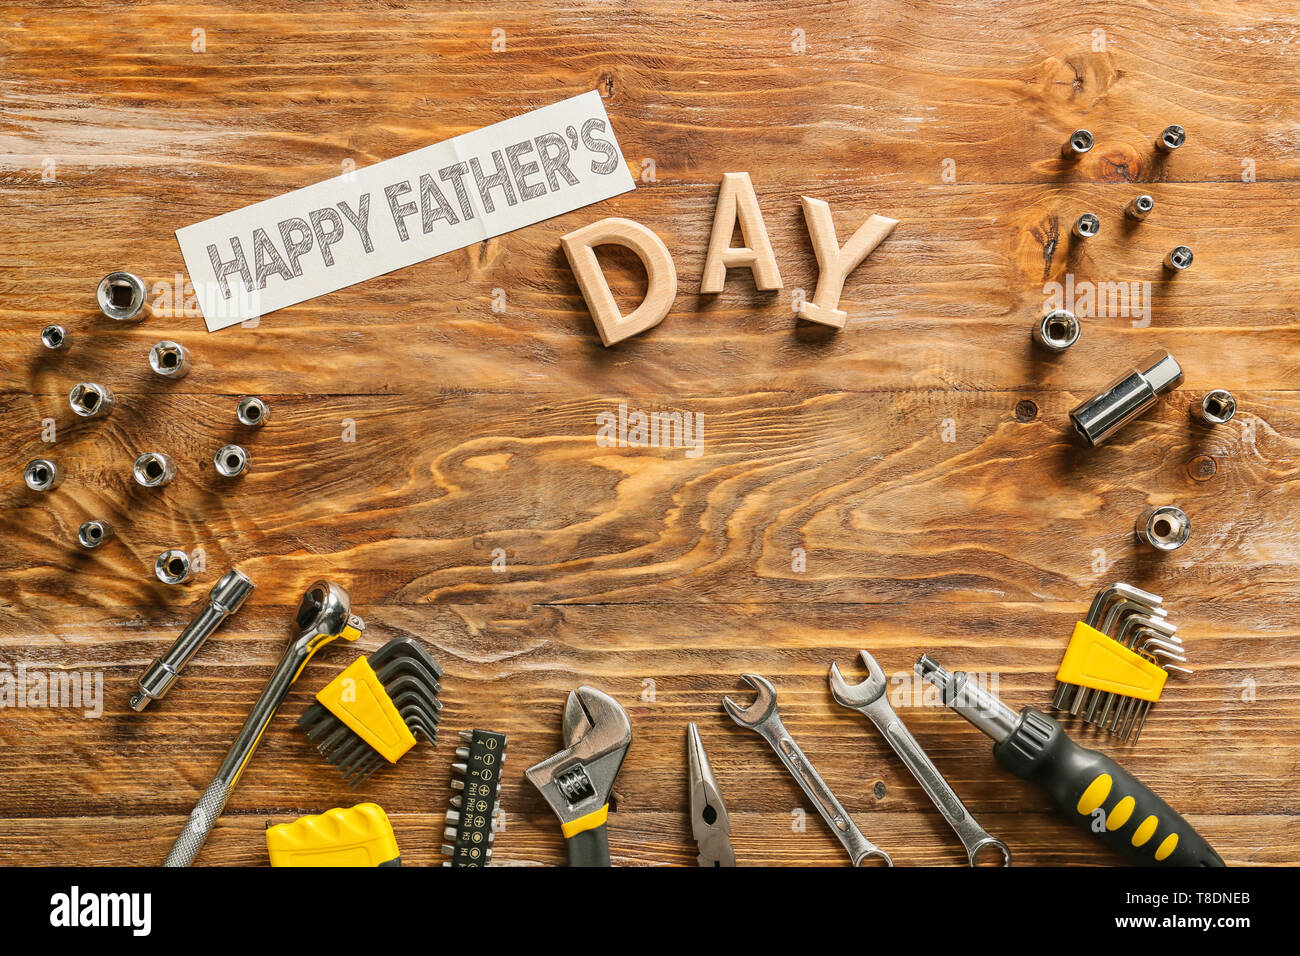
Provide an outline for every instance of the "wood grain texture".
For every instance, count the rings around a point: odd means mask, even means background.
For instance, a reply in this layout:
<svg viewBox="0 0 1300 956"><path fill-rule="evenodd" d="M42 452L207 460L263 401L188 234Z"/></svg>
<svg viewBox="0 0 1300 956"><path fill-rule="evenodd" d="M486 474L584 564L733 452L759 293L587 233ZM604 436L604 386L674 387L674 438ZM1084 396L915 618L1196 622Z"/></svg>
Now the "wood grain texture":
<svg viewBox="0 0 1300 956"><path fill-rule="evenodd" d="M0 245L0 433L8 464L0 496L0 663L103 674L105 710L94 720L71 708L0 710L0 863L153 863L162 859L288 639L292 605L313 578L338 579L369 623L364 651L402 634L424 639L446 669L444 728L486 726L510 734L500 863L561 863L559 830L521 770L558 749L564 693L584 681L612 693L630 710L635 744L617 783L610 841L617 864L693 864L685 791L685 723L697 720L727 803L741 864L843 864L845 855L809 807L763 743L725 718L718 703L752 670L776 682L786 724L868 836L903 864L959 865L961 847L876 732L830 700L824 674L866 646L901 683L923 649L950 667L993 673L1008 704L1045 704L1070 629L1099 585L1120 579L1164 594L1197 673L1172 682L1136 746L1113 751L1191 820L1231 864L1300 864L1300 550L1300 319L1300 152L1296 148L1300 16L1291 4L906 2L726 3L686 13L679 3L263 3L136 3L111 14L81 3L0 6L0 186L8 241ZM167 284L183 269L173 229L596 87L638 181L637 191L209 336L193 313L125 327L97 315L94 285L118 267ZM355 652L331 646L310 664L243 778L200 863L263 865L262 825L357 800L299 734L293 719ZM1042 794L999 769L983 736L946 710L915 705L904 718L979 820L1026 864L1110 864L1114 860L1055 816ZM605 350L562 254L558 237L606 215L637 219L663 238L676 262L679 295L662 325ZM785 287L765 293L735 270L717 296L698 293L721 175L750 172ZM1086 451L1068 438L1067 411L1152 347L1168 347L1187 370L1184 387L1106 446ZM874 212L900 224L845 283L841 332L795 321L796 294L811 296L818 270L798 202L804 194L829 202L842 238ZM437 864L451 758L449 741L418 748L360 792L389 810L408 864ZM237 563L259 589L202 651L167 700L141 716L124 701L143 667L175 638L208 585ZM1079 344L1048 361L1028 338L1052 282L1150 281L1150 323L1124 316L1086 319ZM601 447L596 417L619 407L703 416L703 451ZM1131 523L1146 505L1172 502L1192 516L1191 543L1160 559L1135 549ZM188 590L153 581L152 557L167 546L203 547L208 568ZM1232 389L1241 409L1231 425L1208 432L1189 425L1186 405L1211 386ZM65 395L81 379L112 386L119 406L107 422L74 422ZM130 483L130 460L155 448L175 457L181 476L159 494ZM164 337L191 348L194 372L173 384L148 372L147 347ZM60 457L70 474L53 495L27 494L20 466L38 453ZM601 254L616 296L634 306L646 280L634 257ZM249 448L252 470L234 484L213 475L211 453L232 439ZM119 538L91 555L74 548L75 528L91 515L113 521ZM253 434L236 425L236 399L264 395L272 420ZM1058 159L1063 136L1086 125L1099 145L1075 164ZM1151 139L1173 122L1188 128L1187 146L1159 160ZM1125 227L1121 209L1140 188L1157 201L1146 224ZM36 337L49 321L70 329L71 350L51 358ZM1180 242L1196 250L1195 266L1171 280L1159 263ZM1068 225L1084 210L1102 217L1101 235L1071 244Z"/></svg>

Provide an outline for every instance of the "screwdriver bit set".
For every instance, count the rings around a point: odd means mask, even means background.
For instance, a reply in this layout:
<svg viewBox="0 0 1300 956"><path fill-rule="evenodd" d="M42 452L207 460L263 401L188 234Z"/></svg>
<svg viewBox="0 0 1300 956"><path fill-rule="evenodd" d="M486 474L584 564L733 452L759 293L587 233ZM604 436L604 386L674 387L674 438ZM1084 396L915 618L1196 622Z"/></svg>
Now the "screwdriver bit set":
<svg viewBox="0 0 1300 956"><path fill-rule="evenodd" d="M455 752L457 760L452 766L450 809L446 814L445 844L440 848L449 859L442 865L450 867L476 867L489 865L496 828L494 813L498 799L499 784L504 763L507 738L505 734L487 730L459 731L462 744Z"/></svg>

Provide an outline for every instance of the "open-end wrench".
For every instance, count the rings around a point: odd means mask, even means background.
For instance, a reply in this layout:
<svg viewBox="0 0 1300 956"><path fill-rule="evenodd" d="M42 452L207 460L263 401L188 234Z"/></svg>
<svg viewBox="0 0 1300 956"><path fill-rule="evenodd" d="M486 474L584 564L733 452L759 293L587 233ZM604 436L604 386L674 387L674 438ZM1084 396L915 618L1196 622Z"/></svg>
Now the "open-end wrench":
<svg viewBox="0 0 1300 956"><path fill-rule="evenodd" d="M725 710L738 725L756 732L767 741L850 855L853 865L858 867L867 857L876 857L892 867L892 859L864 836L784 727L780 719L775 688L766 678L753 674L746 674L741 677L756 693L755 701L747 708L741 708L729 697L724 697L722 702Z"/></svg>
<svg viewBox="0 0 1300 956"><path fill-rule="evenodd" d="M859 650L860 657L869 674L867 680L850 687L843 678L835 662L830 665L829 684L832 695L840 705L863 714L875 725L921 786L958 836L966 850L970 866L977 866L977 857L986 847L995 847L1002 854L1003 865L1010 866L1011 853L1004 843L988 834L972 817L961 800L889 704L885 675L875 659L865 650Z"/></svg>

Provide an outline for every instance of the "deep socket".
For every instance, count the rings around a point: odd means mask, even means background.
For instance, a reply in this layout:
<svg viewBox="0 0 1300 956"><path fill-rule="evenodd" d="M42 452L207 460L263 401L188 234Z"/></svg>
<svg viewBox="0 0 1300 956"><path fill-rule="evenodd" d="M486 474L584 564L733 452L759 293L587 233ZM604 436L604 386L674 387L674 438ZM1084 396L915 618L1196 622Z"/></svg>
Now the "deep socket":
<svg viewBox="0 0 1300 956"><path fill-rule="evenodd" d="M24 482L31 491L46 492L53 490L60 484L63 478L63 470L57 461L45 458L37 458L27 463L24 469Z"/></svg>
<svg viewBox="0 0 1300 956"><path fill-rule="evenodd" d="M1077 218L1072 228L1073 235L1081 239L1086 239L1096 235L1100 229L1100 221L1099 217L1091 213L1084 213Z"/></svg>
<svg viewBox="0 0 1300 956"><path fill-rule="evenodd" d="M1051 310L1036 325L1032 334L1033 340L1042 347L1054 353L1063 352L1077 342L1081 332L1081 324L1074 314L1066 310Z"/></svg>
<svg viewBox="0 0 1300 956"><path fill-rule="evenodd" d="M1154 198L1147 194L1140 194L1132 199L1125 208L1124 212L1127 218L1136 221L1144 221L1154 208Z"/></svg>
<svg viewBox="0 0 1300 956"><path fill-rule="evenodd" d="M1118 429L1146 411L1158 400L1159 396L1181 385L1183 379L1182 368L1169 352L1160 350L1147 355L1137 368L1129 369L1115 379L1100 392L1071 411L1070 416L1076 431L1092 446L1100 444Z"/></svg>
<svg viewBox="0 0 1300 956"><path fill-rule="evenodd" d="M1169 252L1164 261L1164 265L1166 269L1177 272L1185 270L1192 264L1194 257L1193 251L1185 245L1179 245Z"/></svg>
<svg viewBox="0 0 1300 956"><path fill-rule="evenodd" d="M114 536L114 529L109 522L102 520L88 520L80 526L77 536L79 545L86 550L97 548Z"/></svg>
<svg viewBox="0 0 1300 956"><path fill-rule="evenodd" d="M1169 153L1180 147L1185 141L1186 136L1184 128L1177 124L1166 127L1156 139L1154 144L1156 148L1162 152Z"/></svg>
<svg viewBox="0 0 1300 956"><path fill-rule="evenodd" d="M227 617L236 612L254 588L253 582L239 570L232 568L212 587L204 607L179 636L170 649L152 663L138 681L139 690L130 697L129 705L135 712L143 712L153 700L162 700L179 677L182 670Z"/></svg>

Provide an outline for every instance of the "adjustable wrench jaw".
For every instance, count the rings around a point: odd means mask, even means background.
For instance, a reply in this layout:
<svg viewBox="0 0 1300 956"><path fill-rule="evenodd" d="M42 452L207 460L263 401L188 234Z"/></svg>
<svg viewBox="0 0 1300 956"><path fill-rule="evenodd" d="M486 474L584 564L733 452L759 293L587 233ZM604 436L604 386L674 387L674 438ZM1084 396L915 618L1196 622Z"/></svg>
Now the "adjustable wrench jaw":
<svg viewBox="0 0 1300 956"><path fill-rule="evenodd" d="M612 697L585 685L568 696L563 726L566 748L527 770L525 776L537 788L559 819L570 850L570 865L609 865L608 846L604 826L610 792L632 742L630 721L624 709Z"/></svg>

